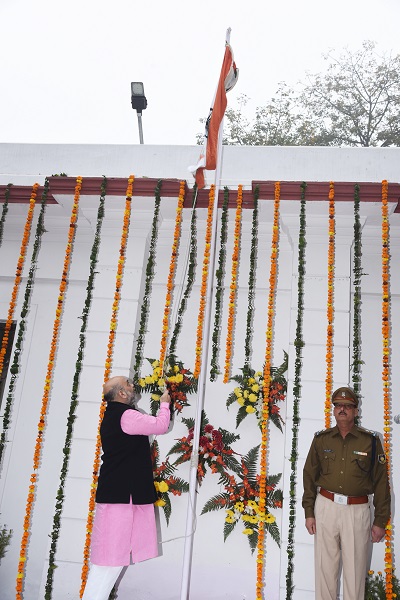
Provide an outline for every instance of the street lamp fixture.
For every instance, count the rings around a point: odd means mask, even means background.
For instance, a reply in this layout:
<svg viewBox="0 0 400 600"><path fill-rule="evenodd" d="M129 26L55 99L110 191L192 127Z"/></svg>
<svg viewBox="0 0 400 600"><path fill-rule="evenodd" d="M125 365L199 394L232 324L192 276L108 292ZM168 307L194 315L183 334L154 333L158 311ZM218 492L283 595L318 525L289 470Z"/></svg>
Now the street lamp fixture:
<svg viewBox="0 0 400 600"><path fill-rule="evenodd" d="M139 130L139 134L140 144L144 143L143 139L142 118L142 112L147 106L147 100L144 94L144 86L142 82L131 82L131 101L132 107L137 113Z"/></svg>

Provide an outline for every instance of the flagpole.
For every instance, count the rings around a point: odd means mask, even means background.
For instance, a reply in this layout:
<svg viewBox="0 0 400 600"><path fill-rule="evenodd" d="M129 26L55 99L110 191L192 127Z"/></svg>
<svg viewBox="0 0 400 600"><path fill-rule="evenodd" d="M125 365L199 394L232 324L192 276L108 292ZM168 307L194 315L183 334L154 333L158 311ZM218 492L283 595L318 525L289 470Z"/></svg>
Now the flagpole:
<svg viewBox="0 0 400 600"><path fill-rule="evenodd" d="M199 444L201 429L201 420L204 403L209 349L212 300L213 285L215 270L217 233L218 221L218 200L222 167L223 143L223 118L219 129L217 161L214 179L215 192L210 253L210 268L208 272L205 315L203 326L203 342L202 363L198 383L197 406L193 434L189 481L189 495L186 526L180 600L189 600L190 581L195 527L197 493L198 489L197 475ZM228 28L226 35L226 43L229 44L231 28Z"/></svg>

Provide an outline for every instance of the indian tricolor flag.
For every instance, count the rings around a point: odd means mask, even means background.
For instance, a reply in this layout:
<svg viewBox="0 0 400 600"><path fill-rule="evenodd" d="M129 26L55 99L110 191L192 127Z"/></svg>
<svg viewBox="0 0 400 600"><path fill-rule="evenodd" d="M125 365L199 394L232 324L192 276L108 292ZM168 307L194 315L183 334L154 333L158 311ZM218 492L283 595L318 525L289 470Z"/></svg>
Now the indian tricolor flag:
<svg viewBox="0 0 400 600"><path fill-rule="evenodd" d="M233 53L230 44L226 42L225 49L225 53L219 80L213 104L206 122L205 133L205 143L197 165L190 168L194 175L198 189L205 187L204 170L215 170L217 165L218 145L219 132L221 123L227 106L227 98L226 93L233 88L237 81L238 77L238 70L234 61Z"/></svg>

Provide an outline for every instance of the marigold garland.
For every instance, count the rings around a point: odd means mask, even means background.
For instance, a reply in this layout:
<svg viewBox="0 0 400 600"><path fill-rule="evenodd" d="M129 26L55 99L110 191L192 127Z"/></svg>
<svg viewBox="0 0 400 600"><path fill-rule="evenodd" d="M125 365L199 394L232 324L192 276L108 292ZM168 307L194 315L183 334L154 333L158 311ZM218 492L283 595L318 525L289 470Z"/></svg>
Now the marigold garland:
<svg viewBox="0 0 400 600"><path fill-rule="evenodd" d="M5 222L6 216L8 212L9 197L12 185L14 184L10 183L6 185L5 194L5 199L3 205L2 212L0 220L0 247L1 247L3 239L4 224Z"/></svg>
<svg viewBox="0 0 400 600"><path fill-rule="evenodd" d="M266 507L267 458L268 436L269 400L270 378L270 374L272 362L272 351L273 329L274 313L277 279L277 268L279 237L280 184L280 182L276 182L274 193L274 212L271 249L269 287L268 310L268 314L266 334L266 348L264 368L264 399L262 412L261 431L260 472L260 496L259 507L261 516L265 515ZM257 569L256 592L256 600L263 600L263 581L265 561L265 521L261 520L259 526L257 545Z"/></svg>
<svg viewBox="0 0 400 600"><path fill-rule="evenodd" d="M169 328L169 318L171 310L172 295L174 284L174 280L176 268L181 229L183 206L185 198L185 181L181 181L180 186L176 216L175 225L171 255L169 271L167 283L167 289L162 326L160 357L159 361L161 366L164 365L167 349L167 344Z"/></svg>
<svg viewBox="0 0 400 600"><path fill-rule="evenodd" d="M158 233L158 225L161 200L161 192L162 180L158 180L155 190L155 204L152 225L149 252L146 268L146 274L145 287L140 312L140 322L137 340L136 342L135 361L133 368L134 379L137 381L143 358L143 349L148 320L150 302L151 288L154 277L154 270L156 253L156 249Z"/></svg>
<svg viewBox="0 0 400 600"><path fill-rule="evenodd" d="M210 382L215 381L220 371L218 361L222 313L223 293L223 282L226 258L226 247L228 228L228 215L229 189L226 185L224 191L224 199L221 214L220 251L219 249L218 267L215 274L216 280L215 298L214 317L214 321L212 337L212 354L210 364Z"/></svg>
<svg viewBox="0 0 400 600"><path fill-rule="evenodd" d="M59 332L65 297L65 294L68 282L68 274L71 261L71 256L75 234L80 194L82 183L82 178L77 176L69 227L68 238L65 254L62 276L59 288L59 293L55 317L53 325L53 332L50 350L39 421L37 428L38 430L33 458L33 470L30 479L30 483L27 499L26 510L23 527L23 533L21 541L20 554L16 583L16 600L22 600L23 594L23 584L25 573L25 568L27 557L27 547L29 542L32 513L37 484L37 472L39 468L42 450L43 439L53 374L55 356L57 348Z"/></svg>
<svg viewBox="0 0 400 600"><path fill-rule="evenodd" d="M294 588L293 581L295 539L294 541L296 509L297 471L298 451L298 435L300 420L299 412L301 395L302 351L304 345L303 334L304 296L305 266L306 232L306 199L305 197L307 185L304 181L301 185L301 196L299 226L298 251L298 291L297 306L296 329L294 344L296 354L294 370L293 389L293 411L292 442L290 458L291 467L290 478L289 505L289 521L287 551L288 561L286 577L286 599L291 600Z"/></svg>
<svg viewBox="0 0 400 600"><path fill-rule="evenodd" d="M94 280L95 280L101 229L104 217L104 209L107 181L106 177L104 177L101 186L100 201L97 216L96 228L90 255L89 275L86 289L87 293L85 299L81 317L82 323L79 336L79 344L75 371L72 386L70 407L67 422L66 433L63 451L63 460L60 475L60 480L56 498L55 510L53 517L53 527L50 535L51 541L49 552L48 567L45 589L45 600L51 600L53 591L54 572L57 566L55 560L61 525L61 518L64 502L65 495L64 491L68 470L72 441L73 429L73 425L76 418L75 412L78 405L78 393L84 353L86 342L86 333L89 314L93 296Z"/></svg>
<svg viewBox="0 0 400 600"><path fill-rule="evenodd" d="M39 184L35 183L33 186L23 233L19 257L17 262L16 271L6 322L0 350L0 377L2 374L9 339L9 335L11 328L17 300L19 288L21 282L26 253L29 241L32 222L36 199L36 194Z"/></svg>
<svg viewBox="0 0 400 600"><path fill-rule="evenodd" d="M205 239L205 244L200 292L200 299L198 316L196 340L195 351L195 364L193 372L195 378L198 378L200 374L202 350L203 330L206 302L207 286L209 267L212 233L212 226L215 197L215 186L214 184L210 186L207 216Z"/></svg>
<svg viewBox="0 0 400 600"><path fill-rule="evenodd" d="M325 406L324 410L325 416L325 428L329 428L331 424L331 403L333 376L333 340L334 328L333 324L334 320L334 286L335 264L335 211L334 188L334 182L330 182L329 187L329 227L328 258L328 285L327 308L327 330L326 353L326 368L325 391Z"/></svg>
<svg viewBox="0 0 400 600"><path fill-rule="evenodd" d="M234 243L232 258L231 281L228 309L228 319L226 339L226 347L224 373L223 383L228 383L230 376L232 352L233 350L233 335L235 319L235 314L237 294L237 282L239 262L241 225L242 221L242 206L243 194L242 190L243 186L239 184L237 198L237 205L235 218Z"/></svg>
<svg viewBox="0 0 400 600"><path fill-rule="evenodd" d="M195 185L193 189L193 202L190 229L189 258L187 268L185 275L186 284L177 313L176 320L170 342L169 352L169 356L174 357L176 354L176 349L178 338L182 328L183 318L187 305L188 299L192 290L195 278L197 250L197 216L195 206L197 195L197 186Z"/></svg>
<svg viewBox="0 0 400 600"><path fill-rule="evenodd" d="M3 416L3 428L0 441L0 465L1 463L6 441L6 431L9 427L14 394L15 383L18 376L20 365L19 361L22 350L23 343L26 324L25 318L29 309L32 290L34 282L38 256L41 245L41 238L44 231L43 223L49 185L49 181L46 177L41 203L41 208L37 223L34 243L29 271L26 284L23 304L21 310L13 359L10 369L11 376L9 386L8 393Z"/></svg>
<svg viewBox="0 0 400 600"><path fill-rule="evenodd" d="M388 193L388 181L383 179L382 184L382 299L382 376L384 411L384 420L383 447L386 457L386 461L389 480L391 473L391 419L390 382L390 295L389 284L390 264L389 241ZM385 564L386 598L393 599L393 552L392 527L390 519L386 527L385 538Z"/></svg>
<svg viewBox="0 0 400 600"><path fill-rule="evenodd" d="M105 364L104 377L104 383L109 379L111 371L115 340L117 325L117 318L121 297L121 291L125 262L125 256L129 230L134 177L132 174L128 179L120 247L116 278L114 298L112 309L112 315L110 321L110 327ZM89 568L90 549L95 507L95 499L101 458L101 448L100 427L106 407L106 402L103 400L100 407L99 420L96 443L93 466L93 475L91 487L86 528L86 535L83 556L83 563L81 575L81 579L80 598L82 598L86 584Z"/></svg>

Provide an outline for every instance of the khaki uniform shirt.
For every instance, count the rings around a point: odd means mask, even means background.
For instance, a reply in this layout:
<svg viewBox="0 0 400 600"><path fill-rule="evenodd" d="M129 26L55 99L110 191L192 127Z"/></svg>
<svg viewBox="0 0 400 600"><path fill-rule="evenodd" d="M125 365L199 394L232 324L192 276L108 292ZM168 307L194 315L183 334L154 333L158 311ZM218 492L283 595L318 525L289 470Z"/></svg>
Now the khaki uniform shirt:
<svg viewBox="0 0 400 600"><path fill-rule="evenodd" d="M343 439L337 426L315 434L304 468L303 475L304 491L302 505L305 511L305 518L314 517L314 506L319 486L335 493L352 496L374 495L374 524L384 529L390 517L390 494L385 457L380 440L375 433L354 425L350 432ZM374 437L376 441L375 458L372 457L372 444Z"/></svg>

